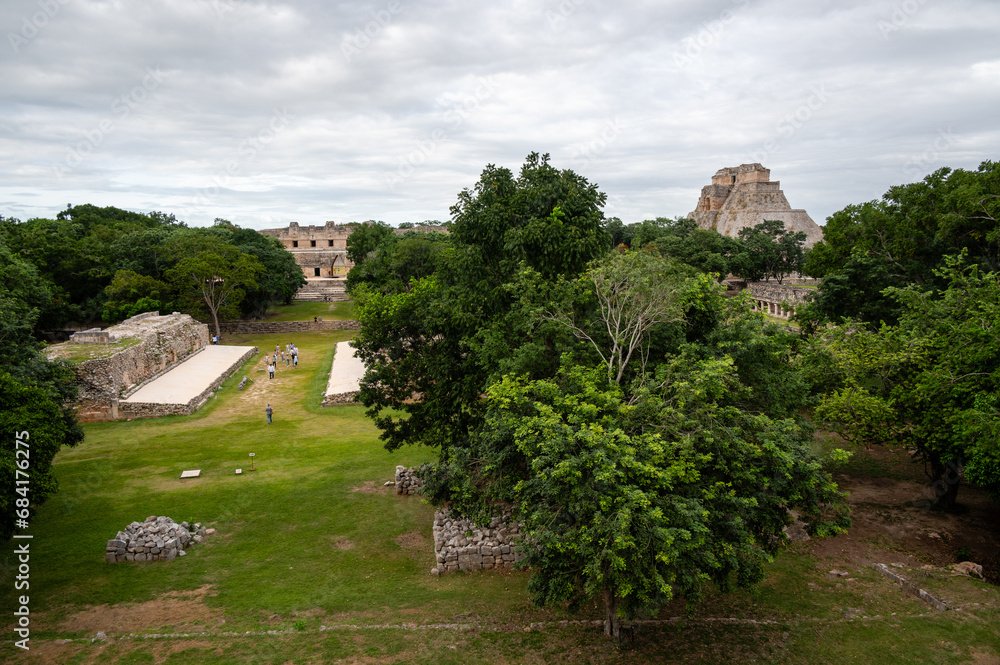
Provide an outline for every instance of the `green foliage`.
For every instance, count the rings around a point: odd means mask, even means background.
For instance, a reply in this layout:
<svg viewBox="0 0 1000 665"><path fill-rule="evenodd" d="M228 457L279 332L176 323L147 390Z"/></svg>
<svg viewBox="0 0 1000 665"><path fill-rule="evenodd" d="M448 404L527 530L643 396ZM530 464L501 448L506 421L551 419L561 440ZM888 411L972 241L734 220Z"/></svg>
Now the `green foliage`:
<svg viewBox="0 0 1000 665"><path fill-rule="evenodd" d="M391 232L385 234L381 226L365 225L354 232L348 239L349 254L354 236L361 231L363 235L354 247L359 256L363 248L369 247L363 257L363 261L352 268L347 277L347 288L352 294L358 292L362 285L387 293L396 293L410 290L412 281L434 274L445 259L450 245L450 236L444 233L408 231L400 236ZM377 237L379 244L371 246L371 242Z"/></svg>
<svg viewBox="0 0 1000 665"><path fill-rule="evenodd" d="M894 324L899 313L898 304L883 291L889 287L902 287L912 284L940 290L946 287L934 270L943 267L943 257L965 251L969 261L985 271L1000 271L1000 163L985 161L974 171L941 169L927 176L921 182L891 187L880 200L848 206L830 217L824 229L824 239L813 248L803 270L808 274L824 278L819 300L821 312L831 320L860 319L874 328L882 321Z"/></svg>
<svg viewBox="0 0 1000 665"><path fill-rule="evenodd" d="M34 219L25 222L0 218L0 237L15 254L35 267L39 278L36 283L48 293L44 306L39 307L36 328L49 329L72 322L85 324L104 317L109 323L143 311L177 307L195 315L201 310L182 298L175 284L168 284L167 274L182 258L197 253L205 243L220 242L256 259L264 268L252 288L244 288L244 296L234 314L245 318L262 317L272 303L288 303L299 287L304 284L304 278L292 255L276 240L222 219L208 229L190 229L170 215L154 212L148 214L85 205L69 207L54 220ZM120 272L131 277L127 280L117 277Z"/></svg>
<svg viewBox="0 0 1000 665"><path fill-rule="evenodd" d="M172 304L169 299L173 296L173 288L166 283L151 277L128 270L119 270L115 274L110 285L105 289L110 299L104 303L103 318L107 321L119 321L143 312L154 311L172 311Z"/></svg>
<svg viewBox="0 0 1000 665"><path fill-rule="evenodd" d="M624 245L633 249L655 248L664 256L693 267L702 272L716 274L721 282L730 272L730 263L740 246L740 240L726 237L711 229L701 229L693 219L680 218L672 220L662 217L625 226L617 217L609 220L606 226L613 239L612 246Z"/></svg>
<svg viewBox="0 0 1000 665"><path fill-rule="evenodd" d="M264 271L264 267L256 257L242 252L218 239L206 237L198 239L196 244L188 245L188 250L196 248L196 254L186 256L167 272L167 278L178 293L187 297L190 303L202 303L212 318L216 334L221 334L219 327L219 316L236 318L241 303L247 291L257 288L256 278Z"/></svg>
<svg viewBox="0 0 1000 665"><path fill-rule="evenodd" d="M82 440L83 433L70 410L62 408L54 401L51 391L17 380L4 370L0 372L0 467L0 541L6 541L13 535L17 519L30 520L39 506L57 491L57 483L51 469L52 459L63 445L74 446Z"/></svg>
<svg viewBox="0 0 1000 665"><path fill-rule="evenodd" d="M887 289L886 295L900 304L901 315L897 326L884 325L876 332L849 323L828 332L830 350L844 378L843 385L825 395L816 413L846 438L867 444L894 442L913 447L929 467L943 506L953 506L959 485L954 469L967 464L969 476L995 496L1000 496L1000 428L997 424L996 394L1000 393L1000 278L997 273L981 274L977 265L967 265L960 259L945 257L943 268L935 273L948 287L939 292L917 288Z"/></svg>
<svg viewBox="0 0 1000 665"><path fill-rule="evenodd" d="M808 397L803 375L790 361L796 338L768 325L741 299L726 298L712 278L648 252L617 251L593 263L586 274L560 288L540 289L541 275L523 271L525 305L544 292L556 302L522 309L523 316L563 326L584 344L551 335L547 340L566 350L559 367L546 375L537 362L530 373L500 375L486 392L488 400L482 424L472 428L468 443L443 450L439 462L422 470L426 494L482 521L501 504L512 504L526 525L530 544L525 551L534 575L529 589L539 604L604 599L608 630L615 635L620 620L667 601L675 591L695 601L705 580L749 586L760 580L764 565L780 540L791 506L803 511L816 534L837 532L845 523L837 490L810 451L811 431L793 416ZM681 333L685 312L692 323Z"/></svg>
<svg viewBox="0 0 1000 665"><path fill-rule="evenodd" d="M577 174L549 166L548 156L529 155L517 179L506 169L488 165L474 188L460 193L453 212L450 241L451 248L442 251L431 275L409 279L406 292L392 285L394 278L387 269L382 276L354 292L362 327L354 344L369 370L359 396L380 428L387 446L394 449L408 442L446 447L463 444L482 417L481 397L503 364L522 362L548 341L538 337L537 321L524 315L524 310L539 305L525 301L518 286L525 268L544 282L558 275L575 276L594 257L605 251L607 238L601 225L604 194ZM549 348L541 354L557 363L558 353Z"/></svg>
<svg viewBox="0 0 1000 665"><path fill-rule="evenodd" d="M628 403L621 388L608 380L604 369L567 364L552 378L534 381L507 376L488 390L488 417L468 451L453 451L479 490L455 497L457 506L477 515L488 511L494 500L512 503L525 524L528 543L523 550L534 575L528 588L539 605L569 601L573 607L598 596L605 602L608 633L616 634L620 620L633 617L641 610L653 612L677 592L695 601L710 578L725 589L732 582L747 588L759 581L789 519L788 507L797 507L807 515L814 534L837 533L846 525L836 488L809 449L809 433L791 420L774 420L725 405L726 396L739 385L731 358L697 359L697 354L685 352L657 368L655 389L644 389Z"/></svg>
<svg viewBox="0 0 1000 665"><path fill-rule="evenodd" d="M741 229L739 233L740 244L732 259L731 269L734 274L749 281L757 281L774 278L780 284L788 274L801 272L804 260L804 244L807 236L802 232L790 232L785 229L784 222L776 220L766 220L752 227Z"/></svg>
<svg viewBox="0 0 1000 665"><path fill-rule="evenodd" d="M355 226L347 240L347 258L356 266L360 266L389 239L394 238L392 227L382 221L374 221Z"/></svg>

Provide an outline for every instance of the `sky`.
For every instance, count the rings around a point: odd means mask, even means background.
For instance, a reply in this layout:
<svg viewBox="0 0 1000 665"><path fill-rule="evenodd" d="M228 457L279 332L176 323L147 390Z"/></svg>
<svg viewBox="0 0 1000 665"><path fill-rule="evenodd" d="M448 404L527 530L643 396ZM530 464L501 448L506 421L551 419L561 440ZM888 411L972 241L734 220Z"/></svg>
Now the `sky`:
<svg viewBox="0 0 1000 665"><path fill-rule="evenodd" d="M845 206L878 198L892 185L918 181L941 166L970 169L1000 157L1000 5L997 0L551 0L322 2L318 0L3 0L0 14L0 216L52 218L71 203L170 213L194 227L224 218L251 229L382 219L391 224L447 219L460 191L474 186L487 163L518 171L529 152L550 153L552 166L580 173L607 195L606 215L629 223L657 217L683 216L694 210L700 190L723 167L760 161L780 183L793 208L805 208L818 224Z"/></svg>

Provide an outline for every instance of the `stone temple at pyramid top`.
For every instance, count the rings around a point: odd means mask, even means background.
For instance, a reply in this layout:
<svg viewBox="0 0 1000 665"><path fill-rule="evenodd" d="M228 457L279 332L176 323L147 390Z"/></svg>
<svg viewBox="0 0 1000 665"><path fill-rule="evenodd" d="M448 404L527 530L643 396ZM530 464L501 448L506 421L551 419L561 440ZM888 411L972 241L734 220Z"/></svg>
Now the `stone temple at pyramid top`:
<svg viewBox="0 0 1000 665"><path fill-rule="evenodd" d="M703 187L696 209L687 216L696 220L701 228L717 230L721 234L735 238L741 229L754 226L766 220L783 220L786 230L804 232L806 236L806 247L810 247L823 238L823 231L803 209L792 209L780 187L780 181L770 181L770 170L757 163L719 169L712 178L711 184Z"/></svg>

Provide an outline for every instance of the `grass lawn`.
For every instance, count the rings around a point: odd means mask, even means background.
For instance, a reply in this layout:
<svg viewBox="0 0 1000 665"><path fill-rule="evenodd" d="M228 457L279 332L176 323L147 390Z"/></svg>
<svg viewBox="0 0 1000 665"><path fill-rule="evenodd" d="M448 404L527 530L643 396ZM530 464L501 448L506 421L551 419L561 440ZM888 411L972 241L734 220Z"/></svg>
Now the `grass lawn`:
<svg viewBox="0 0 1000 665"><path fill-rule="evenodd" d="M672 620L638 627L634 645L620 651L593 626L560 621L599 619L600 609L592 605L576 615L533 608L526 593L528 574L492 571L433 577L432 508L417 497L398 497L381 484L392 478L395 464L411 465L434 458L434 451L411 448L388 454L361 407L319 407L335 343L349 338L351 331L231 337L229 344L254 344L265 350L292 340L301 348L299 369L279 367L275 380L268 380L260 354L226 382L204 408L193 416L86 425L86 441L57 455L54 468L61 488L32 520L30 592L14 592L13 542L0 555L0 605L12 609L19 593L30 593L32 650L25 652L11 645L10 609L0 662L111 663L495 663L499 662L618 663L663 662L726 663L997 663L1000 650L997 588L962 578L949 593L966 604L962 611L939 614L868 569L852 570L851 585L825 575L831 566L796 545L771 564L769 578L754 591L722 595L709 590L692 616L680 601L664 608L659 617ZM128 524L154 514L213 526L218 532L170 563L106 564L103 557L105 542ZM274 425L266 425L264 407L269 401L275 410ZM185 469L202 469L201 478L181 481ZM243 373L254 379L242 393L235 386ZM255 453L257 471L249 472L249 452ZM847 607L861 610L859 617L845 617ZM110 639L91 641L99 630Z"/></svg>
<svg viewBox="0 0 1000 665"><path fill-rule="evenodd" d="M274 307L271 314L266 318L270 321L310 321L315 317L322 316L324 320L352 320L354 316L354 301L345 301L343 302L308 302L294 303L290 305L281 305Z"/></svg>

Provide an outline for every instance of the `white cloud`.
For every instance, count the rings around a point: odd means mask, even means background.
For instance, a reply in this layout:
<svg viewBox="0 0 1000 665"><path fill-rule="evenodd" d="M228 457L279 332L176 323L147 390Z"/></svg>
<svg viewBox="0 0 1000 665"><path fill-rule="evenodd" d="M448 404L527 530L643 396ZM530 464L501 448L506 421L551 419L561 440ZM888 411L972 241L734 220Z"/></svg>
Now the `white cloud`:
<svg viewBox="0 0 1000 665"><path fill-rule="evenodd" d="M511 0L488 3L392 0L346 3L221 0L50 0L59 10L38 20L39 0L10 0L0 10L5 43L0 68L0 215L52 217L69 202L172 212L192 224L206 224L221 216L252 227L376 218L392 222L445 219L458 191L473 184L487 162L517 169L530 151L550 152L557 168L574 168L609 194L608 213L629 221L688 213L714 170L761 156L795 207L805 207L816 220L915 178L913 166L971 168L1000 154L1000 134L997 130L1000 6L989 0L933 3L928 0L892 0L801 3L788 0L653 1L649 0ZM942 131L956 137L942 150L929 149ZM291 118L278 131L269 128L278 113ZM144 85L151 70L159 73L156 86Z"/></svg>

